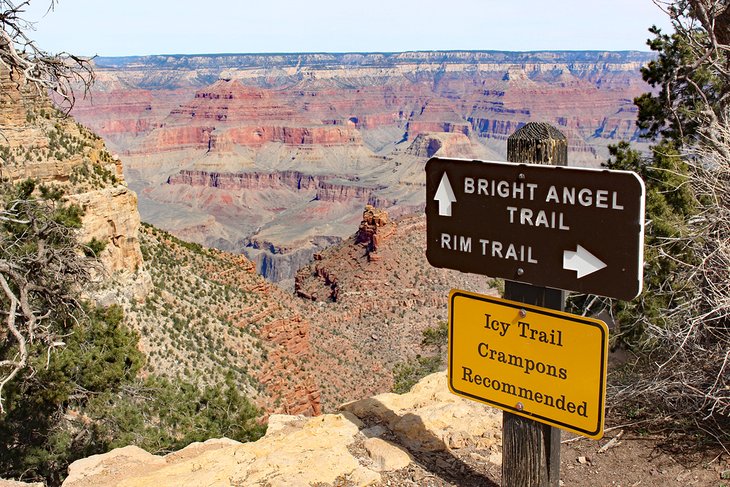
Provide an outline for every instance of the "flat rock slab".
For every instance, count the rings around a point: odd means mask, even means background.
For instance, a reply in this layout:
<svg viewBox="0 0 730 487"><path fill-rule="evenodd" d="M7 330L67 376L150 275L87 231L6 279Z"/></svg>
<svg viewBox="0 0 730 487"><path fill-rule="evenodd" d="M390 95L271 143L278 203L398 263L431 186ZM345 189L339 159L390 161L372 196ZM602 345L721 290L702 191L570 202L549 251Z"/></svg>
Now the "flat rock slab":
<svg viewBox="0 0 730 487"><path fill-rule="evenodd" d="M368 438L363 445L374 465L374 469L380 471L392 471L407 467L411 463L412 459L405 449L379 438Z"/></svg>

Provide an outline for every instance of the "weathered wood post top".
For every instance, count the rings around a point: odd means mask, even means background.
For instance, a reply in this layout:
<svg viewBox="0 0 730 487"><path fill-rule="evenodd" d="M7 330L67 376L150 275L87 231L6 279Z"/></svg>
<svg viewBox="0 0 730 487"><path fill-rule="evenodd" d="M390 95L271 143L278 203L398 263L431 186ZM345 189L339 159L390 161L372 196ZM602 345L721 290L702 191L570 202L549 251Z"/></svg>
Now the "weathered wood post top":
<svg viewBox="0 0 730 487"><path fill-rule="evenodd" d="M550 124L541 122L529 122L508 137L507 146L508 162L524 162L562 166L567 166L568 141L564 134Z"/></svg>

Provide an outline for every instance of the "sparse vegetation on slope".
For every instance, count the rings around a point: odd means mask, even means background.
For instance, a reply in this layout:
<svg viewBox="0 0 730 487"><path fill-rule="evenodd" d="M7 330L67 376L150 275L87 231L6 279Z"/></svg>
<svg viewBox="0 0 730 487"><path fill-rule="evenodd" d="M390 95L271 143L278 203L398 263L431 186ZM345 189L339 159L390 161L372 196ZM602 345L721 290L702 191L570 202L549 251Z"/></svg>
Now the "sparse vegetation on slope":
<svg viewBox="0 0 730 487"><path fill-rule="evenodd" d="M0 470L2 476L44 481L51 485L59 485L66 475L67 466L76 459L126 445L137 445L153 453L167 452L213 436L224 436L241 441L257 440L266 428L256 420L260 414L229 378L224 383L200 388L178 379L167 379L148 374L144 379L139 375L145 356L137 349L138 335L124 324L121 308L114 306L106 309L89 309L76 315L77 323L68 331L64 345L46 355L44 347L37 347L22 375L10 387L6 412L0 419Z"/></svg>
<svg viewBox="0 0 730 487"><path fill-rule="evenodd" d="M19 17L27 3L0 2L0 88L0 329L0 477L43 481L52 486L61 484L70 461L131 443L155 452L169 451L214 435L249 440L259 438L265 428L259 420L260 412L230 376L222 376L215 383L195 384L175 376L163 378L144 369L146 358L139 348L139 334L128 326L119 306L99 307L86 302L100 279L119 271L135 274L142 258L136 245L138 217L134 197L123 184L120 163L108 153L99 138L52 107L45 90L49 89L73 104L70 82L77 78L70 60L83 70L86 62L74 57L51 56L37 49L21 30L28 26Z"/></svg>
<svg viewBox="0 0 730 487"><path fill-rule="evenodd" d="M99 249L99 242L84 246L77 238L83 212L79 206L67 203L60 187L38 186L30 179L14 185L2 183L0 205L0 301L3 319L0 330L0 471L2 476L46 481L51 485L59 485L69 463L79 458L128 444L134 444L155 452L179 448L190 442L207 439L210 434L244 440L257 439L264 429L256 420L260 413L246 398L230 375L215 383L199 387L176 378L164 379L153 374L140 375L146 357L138 350L138 334L125 325L121 308L114 306L104 309L85 304L81 297L89 283L89 269L98 266L93 256Z"/></svg>
<svg viewBox="0 0 730 487"><path fill-rule="evenodd" d="M246 267L237 270L229 266L233 263L221 254L180 240L151 226L143 225L141 236L141 248L152 279L152 288L142 303L130 301L128 316L142 336L142 347L150 359L148 367L152 372L160 372L168 376L182 376L202 385L222 382L228 373L233 373L235 384L250 393L258 394L260 386L253 372L261 367L261 359L265 354L262 343L255 335L257 323L245 328L234 326L230 318L233 311L241 306L253 306L260 304L261 298L258 294L217 280L204 271L213 271L216 267L246 274Z"/></svg>
<svg viewBox="0 0 730 487"><path fill-rule="evenodd" d="M202 387L229 382L270 412L307 412L289 401L299 401L290 394L299 389L315 389L311 369L306 363L307 351L300 357L284 343L277 343L278 329L301 319L289 304L290 297L255 273L253 263L243 257L185 242L157 228L144 224L140 236L141 247L147 269L152 277L151 286L142 301L124 297L122 302L130 325L141 334L140 347L148 358L146 370L169 378L181 378Z"/></svg>
<svg viewBox="0 0 730 487"><path fill-rule="evenodd" d="M422 331L423 338L420 345L424 347L433 348L432 352L424 356L418 354L413 358L407 361L396 364L393 371L394 379L393 392L401 394L408 392L420 380L424 377L434 372L441 370L445 367L444 356L446 350L448 335L448 322L442 320L436 327L428 327Z"/></svg>
<svg viewBox="0 0 730 487"><path fill-rule="evenodd" d="M326 411L346 401L358 399L394 389L406 390L409 384L432 370L444 367L432 336L440 330L438 323L446 320L448 293L451 288L469 289L476 292L495 293L495 282L487 277L431 267L425 259L425 217L409 216L392 222L378 210L366 207L359 234L323 251L312 264L301 269L297 277L298 295L317 302L311 314L313 352L322 369L327 369L322 380L322 401ZM374 212L381 223L374 226L369 215Z"/></svg>

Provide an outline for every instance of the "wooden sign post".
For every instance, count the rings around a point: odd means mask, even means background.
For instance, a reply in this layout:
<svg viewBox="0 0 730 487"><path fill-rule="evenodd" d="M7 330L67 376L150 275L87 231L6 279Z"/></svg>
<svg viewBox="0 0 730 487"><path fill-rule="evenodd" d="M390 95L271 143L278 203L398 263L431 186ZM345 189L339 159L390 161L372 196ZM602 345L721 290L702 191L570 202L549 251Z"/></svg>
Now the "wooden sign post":
<svg viewBox="0 0 730 487"><path fill-rule="evenodd" d="M508 138L508 162L431 158L426 165L427 259L432 266L505 278L504 299L500 301L465 291L451 290L449 308L449 389L455 394L503 409L503 487L558 487L560 471L560 427L594 439L602 437L605 403L605 381L608 330L604 322L564 313L565 289L631 301L642 292L645 189L642 181L634 172L567 167L567 138L555 128L545 123L528 123Z"/></svg>
<svg viewBox="0 0 730 487"><path fill-rule="evenodd" d="M558 487L560 475L560 429L504 411L503 416L503 434L502 487ZM547 123L528 123L508 138L507 157L509 162L518 162L567 166L567 139L562 133ZM506 280L504 297L511 300L558 310L564 310L565 294L562 290L535 286Z"/></svg>

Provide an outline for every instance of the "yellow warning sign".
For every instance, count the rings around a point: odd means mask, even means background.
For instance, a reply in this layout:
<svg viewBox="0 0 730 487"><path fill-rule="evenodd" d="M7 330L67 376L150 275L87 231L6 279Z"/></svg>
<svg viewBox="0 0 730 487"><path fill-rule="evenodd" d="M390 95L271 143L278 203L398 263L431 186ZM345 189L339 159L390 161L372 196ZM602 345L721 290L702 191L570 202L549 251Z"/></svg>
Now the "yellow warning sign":
<svg viewBox="0 0 730 487"><path fill-rule="evenodd" d="M452 289L449 301L449 355L448 359L449 387L454 394L489 404L500 409L596 439L603 437L607 362L608 328L603 321L498 298Z"/></svg>

